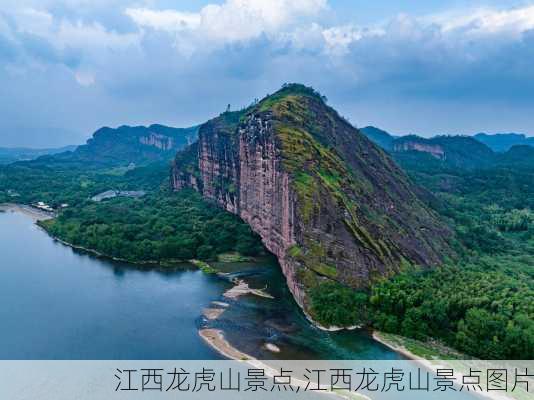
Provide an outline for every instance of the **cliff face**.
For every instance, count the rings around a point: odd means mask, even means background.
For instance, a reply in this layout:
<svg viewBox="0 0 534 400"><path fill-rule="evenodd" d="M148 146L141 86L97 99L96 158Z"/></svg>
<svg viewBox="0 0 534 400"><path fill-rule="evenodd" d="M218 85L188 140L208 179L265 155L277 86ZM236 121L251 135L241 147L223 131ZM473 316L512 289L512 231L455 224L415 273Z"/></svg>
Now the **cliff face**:
<svg viewBox="0 0 534 400"><path fill-rule="evenodd" d="M174 141L172 137L170 137L152 132L148 132L147 136L143 136L139 137L139 142L144 145L156 147L157 149L165 151L171 150L176 147L174 147Z"/></svg>
<svg viewBox="0 0 534 400"><path fill-rule="evenodd" d="M394 151L398 152L407 151L416 151L428 153L434 157L441 160L445 158L445 151L441 146L417 142L415 141L405 141L401 143L394 144Z"/></svg>
<svg viewBox="0 0 534 400"><path fill-rule="evenodd" d="M177 156L173 170L173 188L192 187L230 212L240 215L261 237L266 247L278 257L289 287L299 305L308 310L307 292L324 280L332 280L354 288L364 287L377 278L393 274L406 262L429 266L437 264L449 250L446 240L451 233L417 197L408 179L387 155L325 104L322 98L311 89L292 84L243 112L226 113L202 126L199 131L199 142Z"/></svg>
<svg viewBox="0 0 534 400"><path fill-rule="evenodd" d="M77 146L74 150L41 157L31 161L32 166L44 166L69 169L73 167L94 168L127 166L133 163L139 166L157 162L163 162L167 163L173 159L177 152L189 145L197 139L198 126L187 128L174 128L155 124L148 127L142 126L122 126L115 128L104 127L97 130L84 145Z"/></svg>
<svg viewBox="0 0 534 400"><path fill-rule="evenodd" d="M427 155L439 162L433 164L442 167L471 169L488 167L494 164L496 160L496 156L491 149L484 144L471 137L463 136L438 136L428 139L412 135L397 138L393 143L393 156L403 165L412 164L422 166L426 165Z"/></svg>

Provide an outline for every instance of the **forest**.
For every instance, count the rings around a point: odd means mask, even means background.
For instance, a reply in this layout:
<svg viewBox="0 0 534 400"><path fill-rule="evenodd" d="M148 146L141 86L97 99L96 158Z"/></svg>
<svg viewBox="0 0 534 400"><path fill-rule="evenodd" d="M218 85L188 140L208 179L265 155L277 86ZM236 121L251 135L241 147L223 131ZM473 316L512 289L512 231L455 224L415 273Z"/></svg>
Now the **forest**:
<svg viewBox="0 0 534 400"><path fill-rule="evenodd" d="M162 191L140 199L122 198L107 200L101 203L87 202L80 206L68 208L55 219L42 222L42 226L52 235L74 245L91 249L105 255L133 262L156 262L185 261L193 259L212 260L222 253L237 252L245 256L256 256L264 253L260 238L252 232L248 225L235 216L224 211L202 200L199 194L192 191L185 190L177 193Z"/></svg>

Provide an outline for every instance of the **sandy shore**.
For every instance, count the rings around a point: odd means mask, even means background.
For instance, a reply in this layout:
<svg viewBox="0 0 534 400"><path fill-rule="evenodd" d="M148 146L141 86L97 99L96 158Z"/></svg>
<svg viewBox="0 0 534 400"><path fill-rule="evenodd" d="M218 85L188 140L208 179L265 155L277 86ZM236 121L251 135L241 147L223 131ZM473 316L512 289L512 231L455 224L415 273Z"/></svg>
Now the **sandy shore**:
<svg viewBox="0 0 534 400"><path fill-rule="evenodd" d="M203 311L203 315L209 320L214 320L218 318L223 312L224 314L225 309L221 308L205 308Z"/></svg>
<svg viewBox="0 0 534 400"><path fill-rule="evenodd" d="M223 296L230 299L236 299L242 295L251 294L261 297L272 299L274 299L274 297L267 293L263 290L259 289L254 289L250 288L246 282L242 280L237 279L232 282L236 285L225 292Z"/></svg>
<svg viewBox="0 0 534 400"><path fill-rule="evenodd" d="M27 205L15 204L9 203L4 204L0 204L0 211L7 212L19 212L28 216L35 221L42 221L52 219L54 218L54 215Z"/></svg>
<svg viewBox="0 0 534 400"><path fill-rule="evenodd" d="M408 359L413 360L422 361L426 361L411 352L404 347L396 345L387 340L382 336L380 332L376 331L373 331L372 336L374 340L380 343L394 351L402 355Z"/></svg>
<svg viewBox="0 0 534 400"><path fill-rule="evenodd" d="M222 331L217 329L199 329L199 334L204 341L218 352L224 356L229 359L236 360L253 360L253 357L240 351L234 347L225 339Z"/></svg>
<svg viewBox="0 0 534 400"><path fill-rule="evenodd" d="M267 377L274 377L280 372L264 362L238 350L234 347L226 340L222 331L217 329L200 329L199 334L205 342L223 356L229 359L245 362L255 368L264 370ZM356 393L344 393L341 391L332 392L332 391L319 392L325 395L335 396L336 398L366 400L371 400L370 398L364 395ZM292 387L300 387L300 389L305 389L308 383L308 382L292 377ZM321 385L321 387L327 389L327 385Z"/></svg>
<svg viewBox="0 0 534 400"><path fill-rule="evenodd" d="M373 339L407 358L414 361L431 371L435 372L439 369L452 368L456 370L453 364L448 365L447 360L428 360L418 356L404 347L387 339L378 331L374 331L372 335ZM515 398L493 392L473 392L474 395L480 398L483 398L495 400L512 400ZM458 373L454 375L458 382L462 382L463 375ZM461 362L461 360L451 360L451 363L457 363Z"/></svg>

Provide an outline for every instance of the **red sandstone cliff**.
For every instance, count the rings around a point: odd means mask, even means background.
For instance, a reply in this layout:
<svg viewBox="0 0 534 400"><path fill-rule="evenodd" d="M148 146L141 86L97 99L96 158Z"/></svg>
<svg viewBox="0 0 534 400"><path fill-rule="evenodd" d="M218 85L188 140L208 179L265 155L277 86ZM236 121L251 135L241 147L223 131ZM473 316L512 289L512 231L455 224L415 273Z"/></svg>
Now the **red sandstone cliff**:
<svg viewBox="0 0 534 400"><path fill-rule="evenodd" d="M429 266L437 264L449 250L446 239L451 232L417 197L408 179L389 157L329 108L315 92L299 87L299 92L286 88L243 112L225 113L203 125L199 131L199 142L178 155L173 169L172 180L174 188L192 187L227 210L240 216L260 235L267 249L277 256L290 289L299 305L307 309L307 290L325 280L332 280L351 287L365 287L376 278L394 273L405 262Z"/></svg>

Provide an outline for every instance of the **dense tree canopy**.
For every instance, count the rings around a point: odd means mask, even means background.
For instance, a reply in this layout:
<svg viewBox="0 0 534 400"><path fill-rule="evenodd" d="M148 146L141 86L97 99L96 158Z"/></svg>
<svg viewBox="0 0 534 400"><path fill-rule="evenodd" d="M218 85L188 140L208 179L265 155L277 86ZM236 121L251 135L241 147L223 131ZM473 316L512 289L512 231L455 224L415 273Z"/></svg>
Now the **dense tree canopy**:
<svg viewBox="0 0 534 400"><path fill-rule="evenodd" d="M237 217L222 210L202 200L200 195L191 191L184 191L177 193L163 191L140 199L118 198L104 201L100 203L86 202L80 206L72 207L64 211L55 219L42 224L50 233L71 244L95 250L103 254L132 261L154 261L199 259L208 260L215 258L218 254L236 251L244 255L259 255L263 250L259 237L253 233L249 227Z"/></svg>

